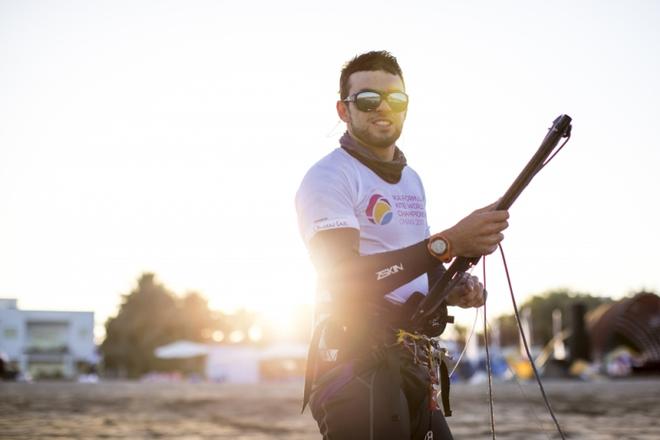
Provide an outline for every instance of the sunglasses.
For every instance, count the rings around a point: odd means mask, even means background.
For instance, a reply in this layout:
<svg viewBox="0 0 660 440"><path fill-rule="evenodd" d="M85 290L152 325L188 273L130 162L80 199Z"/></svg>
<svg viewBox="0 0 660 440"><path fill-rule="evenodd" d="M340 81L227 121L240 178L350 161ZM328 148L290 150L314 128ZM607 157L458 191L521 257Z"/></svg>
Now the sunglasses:
<svg viewBox="0 0 660 440"><path fill-rule="evenodd" d="M392 111L396 113L406 111L408 104L408 96L406 93L398 91L386 93L370 90L364 90L351 95L342 101L347 102L354 102L359 110L365 112L371 112L376 110L381 104L384 99Z"/></svg>

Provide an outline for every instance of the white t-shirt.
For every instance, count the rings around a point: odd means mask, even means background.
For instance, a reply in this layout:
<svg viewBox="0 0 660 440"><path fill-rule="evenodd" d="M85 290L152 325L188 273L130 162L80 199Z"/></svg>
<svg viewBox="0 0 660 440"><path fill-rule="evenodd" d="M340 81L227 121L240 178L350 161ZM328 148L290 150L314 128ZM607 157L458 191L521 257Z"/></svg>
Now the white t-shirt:
<svg viewBox="0 0 660 440"><path fill-rule="evenodd" d="M341 148L337 148L314 165L305 176L296 195L296 206L300 232L307 246L316 232L339 228L354 228L360 231L360 255L367 255L400 249L418 243L429 236L425 205L425 195L422 183L417 173L408 166L404 167L400 181L395 184L388 183ZM386 298L402 304L416 290L426 295L428 291L428 280L425 274L389 293ZM318 292L318 301L329 301L327 292Z"/></svg>

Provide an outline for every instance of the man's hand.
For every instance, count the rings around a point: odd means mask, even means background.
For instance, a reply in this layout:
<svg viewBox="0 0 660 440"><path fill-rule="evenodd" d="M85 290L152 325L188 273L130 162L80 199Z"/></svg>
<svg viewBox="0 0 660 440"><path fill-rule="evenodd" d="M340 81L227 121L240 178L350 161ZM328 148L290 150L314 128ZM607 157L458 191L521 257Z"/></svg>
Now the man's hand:
<svg viewBox="0 0 660 440"><path fill-rule="evenodd" d="M483 285L476 276L463 273L462 275L462 279L452 291L448 294L446 301L449 306L457 306L464 308L479 307L483 305L485 301Z"/></svg>
<svg viewBox="0 0 660 440"><path fill-rule="evenodd" d="M455 225L442 233L451 242L452 256L473 257L478 257L492 253L497 249L497 245L501 242L504 237L502 231L508 227L507 219L509 218L508 211L500 210L495 211L496 202L470 214L461 220Z"/></svg>

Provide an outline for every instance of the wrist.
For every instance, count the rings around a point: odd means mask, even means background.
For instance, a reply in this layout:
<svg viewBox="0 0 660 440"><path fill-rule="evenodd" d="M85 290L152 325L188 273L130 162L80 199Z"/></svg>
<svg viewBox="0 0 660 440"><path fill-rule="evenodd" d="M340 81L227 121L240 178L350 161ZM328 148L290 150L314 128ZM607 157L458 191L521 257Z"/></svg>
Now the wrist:
<svg viewBox="0 0 660 440"><path fill-rule="evenodd" d="M427 249L431 256L440 261L444 263L448 263L452 260L454 256L452 247L452 243L449 237L447 237L445 233L441 231L441 233L432 235L428 240L427 245Z"/></svg>
<svg viewBox="0 0 660 440"><path fill-rule="evenodd" d="M449 241L451 245L451 249L452 257L464 256L463 251L463 247L461 246L460 233L456 233L453 228L449 228L437 234L443 236Z"/></svg>

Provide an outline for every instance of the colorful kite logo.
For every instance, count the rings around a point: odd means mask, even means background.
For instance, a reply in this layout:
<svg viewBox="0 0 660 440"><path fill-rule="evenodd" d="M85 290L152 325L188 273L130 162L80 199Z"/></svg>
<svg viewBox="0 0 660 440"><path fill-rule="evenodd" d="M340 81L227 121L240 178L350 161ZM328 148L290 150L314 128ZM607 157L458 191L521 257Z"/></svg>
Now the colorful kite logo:
<svg viewBox="0 0 660 440"><path fill-rule="evenodd" d="M366 214L369 221L375 224L384 225L388 224L392 220L393 214L390 202L380 194L374 194L370 199L366 210Z"/></svg>

